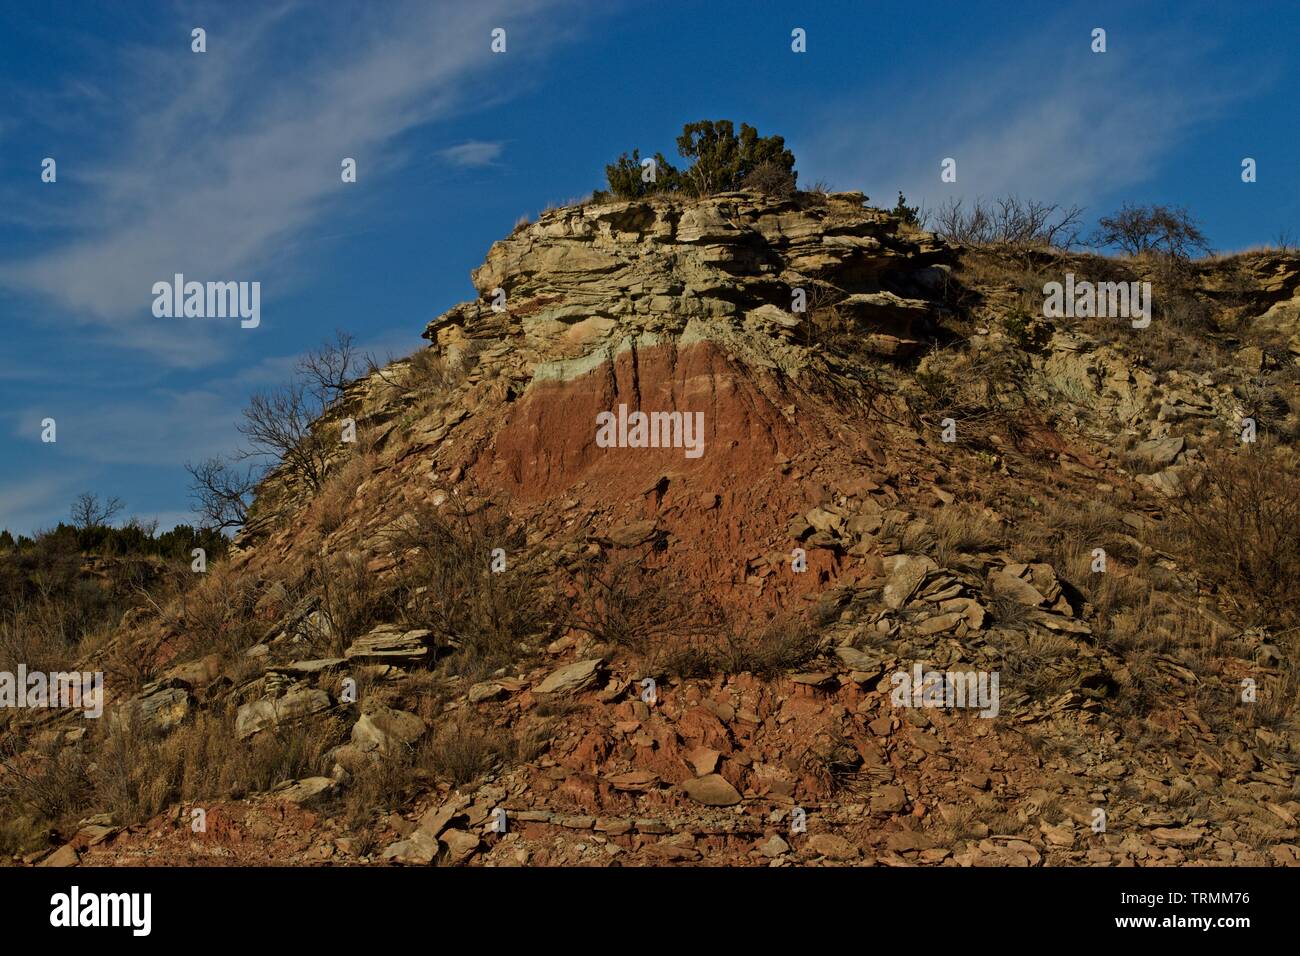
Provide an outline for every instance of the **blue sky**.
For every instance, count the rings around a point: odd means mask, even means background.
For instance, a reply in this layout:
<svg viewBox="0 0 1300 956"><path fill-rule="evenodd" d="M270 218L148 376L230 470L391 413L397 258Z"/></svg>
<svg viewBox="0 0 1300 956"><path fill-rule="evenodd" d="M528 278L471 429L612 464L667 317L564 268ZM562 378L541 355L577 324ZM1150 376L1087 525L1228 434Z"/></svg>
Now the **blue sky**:
<svg viewBox="0 0 1300 956"><path fill-rule="evenodd" d="M123 497L130 513L171 524L190 519L183 463L234 449L239 410L253 390L280 382L297 355L340 327L377 354L412 352L428 319L474 294L467 274L520 216L582 196L603 183L603 164L632 147L673 156L673 136L689 120L727 118L786 136L804 183L820 179L892 206L898 188L932 207L948 197L1008 194L1086 206L1089 221L1128 200L1187 204L1220 251L1267 243L1287 228L1300 237L1300 133L1293 92L1300 87L1300 6L1294 2L1101 4L866 2L555 3L486 1L334 3L9 3L0 12L0 526L26 532L58 523L81 490ZM154 318L151 286L179 271L194 279L260 281L262 325L246 330L233 320ZM1244 156L1258 160L1258 183L1242 184L1239 165ZM957 184L939 182L942 158L958 159ZM358 160L358 183L340 182L341 158ZM56 418L58 443L40 442L40 421ZM1092 28L1107 29L1107 53L1090 52ZM56 158L58 182L41 183L42 158ZM191 53L190 30L207 30L207 53ZM792 28L807 30L807 53L790 51ZM492 28L506 28L506 53L490 52Z"/></svg>

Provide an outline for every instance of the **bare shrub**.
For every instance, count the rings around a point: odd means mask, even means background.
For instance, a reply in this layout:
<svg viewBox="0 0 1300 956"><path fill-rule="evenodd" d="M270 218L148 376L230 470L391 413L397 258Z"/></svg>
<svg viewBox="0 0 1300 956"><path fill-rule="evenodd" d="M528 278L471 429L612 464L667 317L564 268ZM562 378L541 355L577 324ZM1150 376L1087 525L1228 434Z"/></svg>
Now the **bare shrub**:
<svg viewBox="0 0 1300 956"><path fill-rule="evenodd" d="M990 602L990 608L994 622L1003 628L1012 629L1024 629L1031 623L1032 615L1029 606L1009 595L998 594L993 596Z"/></svg>
<svg viewBox="0 0 1300 956"><path fill-rule="evenodd" d="M1044 521L1051 528L1066 532L1087 542L1100 542L1108 536L1120 531L1123 526L1120 512L1106 500L1092 499L1080 501L1052 497L1046 501L1043 512Z"/></svg>
<svg viewBox="0 0 1300 956"><path fill-rule="evenodd" d="M1184 207L1157 205L1131 205L1126 203L1113 215L1100 218L1099 226L1090 239L1093 244L1103 247L1116 247L1127 254L1135 256L1150 254L1165 256L1177 260L1186 260L1196 253L1209 253L1211 249L1205 236L1197 222Z"/></svg>
<svg viewBox="0 0 1300 956"><path fill-rule="evenodd" d="M1068 249L1077 243L1083 209L1077 206L1067 207L1006 195L990 202L979 197L968 205L961 199L949 199L933 213L934 232L942 238L967 245L1000 245Z"/></svg>
<svg viewBox="0 0 1300 956"><path fill-rule="evenodd" d="M1262 682L1257 704L1247 709L1247 726L1260 726L1277 731L1295 731L1296 714L1300 712L1300 668L1288 661L1279 674L1267 677Z"/></svg>
<svg viewBox="0 0 1300 956"><path fill-rule="evenodd" d="M110 696L135 694L147 683L159 677L167 659L162 652L167 641L166 633L158 627L148 626L138 629L122 629L111 637L101 658L101 662Z"/></svg>
<svg viewBox="0 0 1300 956"><path fill-rule="evenodd" d="M513 762L518 754L516 740L504 730L491 726L468 714L462 713L453 720L445 722L421 744L415 757L416 764L431 771L438 779L459 787L472 782L484 774Z"/></svg>
<svg viewBox="0 0 1300 956"><path fill-rule="evenodd" d="M353 335L337 329L333 338L306 352L296 365L297 372L314 400L322 410L330 407L342 398L346 388L359 372L361 357L356 349Z"/></svg>
<svg viewBox="0 0 1300 956"><path fill-rule="evenodd" d="M907 399L917 425L930 429L946 416L963 423L957 438L957 444L998 444L988 442L988 435L996 434L1001 439L1009 439L1012 448L1021 449L1027 438L1029 424L1043 418L1038 399L1027 386L1033 369L1028 357L1016 348L988 349L973 354L954 349L936 350L928 354L913 374L915 386L908 390Z"/></svg>
<svg viewBox="0 0 1300 956"><path fill-rule="evenodd" d="M303 382L295 380L276 389L254 394L243 412L243 421L237 428L248 442L249 448L236 454L241 459L262 456L281 463L291 475L300 480L314 493L323 481L334 443L326 437L322 430L312 428L324 409L313 400Z"/></svg>
<svg viewBox="0 0 1300 956"><path fill-rule="evenodd" d="M0 747L0 761L4 762L0 774L0 801L10 808L24 808L42 820L55 823L80 810L92 786L84 752L75 747L57 747L48 753L33 751L22 752L20 737L11 734Z"/></svg>
<svg viewBox="0 0 1300 956"><path fill-rule="evenodd" d="M513 524L505 510L470 493L453 493L442 511L429 505L415 510L390 537L394 551L404 557L398 589L400 611L409 625L432 629L442 643L457 649L447 667L465 676L475 676L516 660L526 639L546 632L552 617L536 551L528 546L523 529ZM495 573L492 568L494 548L505 551L506 570Z"/></svg>
<svg viewBox="0 0 1300 956"><path fill-rule="evenodd" d="M418 785L413 752L407 748L397 753L380 756L376 759L367 761L351 773L343 800L345 818L349 830L366 832L374 823L380 813L399 810L414 793Z"/></svg>
<svg viewBox="0 0 1300 956"><path fill-rule="evenodd" d="M375 625L393 620L401 612L395 588L382 584L368 568L365 557L355 552L319 556L312 570L311 583L320 595L320 611L328 625L322 629L307 629L303 634L310 642L314 652L326 655L339 655L356 638L366 633Z"/></svg>
<svg viewBox="0 0 1300 956"><path fill-rule="evenodd" d="M704 600L698 589L674 570L651 567L648 553L607 556L597 563L583 567L574 574L573 587L576 594L566 621L570 627L589 634L598 641L624 648L646 661L656 661L666 653L680 653L680 643L703 633L711 633L718 620L716 609Z"/></svg>
<svg viewBox="0 0 1300 956"><path fill-rule="evenodd" d="M67 664L68 653L76 647L82 635L79 625L65 603L51 597L37 596L14 606L0 615L0 669L13 674L21 663L33 670L55 671Z"/></svg>
<svg viewBox="0 0 1300 956"><path fill-rule="evenodd" d="M121 499L114 496L102 501L94 493L83 493L76 498L71 509L71 515L74 526L83 530L107 525L125 506Z"/></svg>
<svg viewBox="0 0 1300 956"><path fill-rule="evenodd" d="M870 789L870 778L860 772L863 760L849 737L837 728L819 734L802 754L801 764L828 792L855 795L867 794Z"/></svg>
<svg viewBox="0 0 1300 956"><path fill-rule="evenodd" d="M743 188L752 189L772 197L787 198L796 192L796 177L787 169L778 163L764 162L755 167L745 178L742 183Z"/></svg>
<svg viewBox="0 0 1300 956"><path fill-rule="evenodd" d="M1001 657L1000 667L1003 691L1011 690L1025 694L1032 701L1046 701L1061 691L1054 667L1063 659L1074 655L1074 645L1068 640L1056 635L1035 633L1027 628L1029 608L1025 605L1002 598L994 598L994 616L1002 627L990 633L990 643L994 644ZM1018 605L1018 610L1011 607L1012 602Z"/></svg>
<svg viewBox="0 0 1300 956"><path fill-rule="evenodd" d="M729 674L748 672L760 677L771 678L788 672L804 664L816 654L819 648L817 636L809 623L794 616L784 616L762 624L737 627L734 623L723 631L721 644L716 655L716 670Z"/></svg>
<svg viewBox="0 0 1300 956"><path fill-rule="evenodd" d="M186 653L198 657L214 652L224 658L237 657L258 641L261 631L256 615L256 608L259 592L257 581L249 572L225 566L210 570L198 584L181 597L174 621L176 629L188 638Z"/></svg>
<svg viewBox="0 0 1300 956"><path fill-rule="evenodd" d="M95 805L127 824L150 818L173 803L218 798L240 799L249 794L267 790L281 782L324 772L324 754L346 736L342 720L327 718L264 730L246 742L235 736L233 708L217 713L204 712L164 737L136 721L115 722L95 747Z"/></svg>
<svg viewBox="0 0 1300 956"><path fill-rule="evenodd" d="M222 530L240 527L246 520L258 479L257 470L251 467L241 469L215 456L197 464L187 462L185 468L191 479L190 498L205 527Z"/></svg>
<svg viewBox="0 0 1300 956"><path fill-rule="evenodd" d="M358 453L349 458L341 468L327 478L315 500L316 528L327 536L341 526L354 499L358 488L368 475L374 464L372 454Z"/></svg>
<svg viewBox="0 0 1300 956"><path fill-rule="evenodd" d="M396 362L390 354L383 361L371 355L366 356L366 376L380 380L384 386L405 397L426 393L445 394L459 385L476 360L477 353L474 347L464 349L454 362L435 346L428 346L415 352L402 362Z"/></svg>
<svg viewBox="0 0 1300 956"><path fill-rule="evenodd" d="M1295 534L1300 517L1300 478L1291 459L1266 445L1210 453L1203 469L1194 477L1185 495L1172 499L1174 542L1181 540L1199 568L1219 587L1220 595L1253 623L1291 627L1300 622L1300 609L1293 598L1300 586L1300 535Z"/></svg>
<svg viewBox="0 0 1300 956"><path fill-rule="evenodd" d="M232 528L244 523L254 488L267 469L278 465L313 492L321 487L338 441L319 420L340 405L348 386L360 370L360 359L351 334L339 331L331 339L304 354L296 364L291 380L280 387L255 393L242 413L242 422L237 426L248 446L233 453L235 461L254 461L245 471L217 458L186 467L192 478L191 497L212 528Z"/></svg>

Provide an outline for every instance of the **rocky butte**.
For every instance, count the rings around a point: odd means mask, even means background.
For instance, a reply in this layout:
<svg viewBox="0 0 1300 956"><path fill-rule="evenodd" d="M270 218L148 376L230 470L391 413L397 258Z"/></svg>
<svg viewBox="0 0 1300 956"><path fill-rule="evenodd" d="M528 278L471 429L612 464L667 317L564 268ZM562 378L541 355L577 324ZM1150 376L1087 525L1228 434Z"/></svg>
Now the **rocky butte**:
<svg viewBox="0 0 1300 956"><path fill-rule="evenodd" d="M339 445L319 490L282 465L262 485L235 554L174 605L134 613L90 657L149 662L148 674L107 685L112 713L87 733L63 712L24 713L23 738L66 754L123 746L153 802L61 828L57 863L122 863L146 846L156 862L569 865L1283 865L1299 863L1294 657L1281 638L1285 606L1257 615L1248 583L1233 585L1184 508L1207 472L1255 487L1293 487L1300 401L1300 264L1294 254L1262 251L1165 268L1144 259L949 245L848 193L736 194L581 204L548 211L493 245L472 278L478 295L428 322L428 348L356 381L317 429L355 419L358 442ZM1082 282L1152 282L1151 324L1043 314L1043 286L1069 273ZM896 705L890 675L931 672L996 686L996 710ZM184 793L165 755L203 754L203 769L239 765L239 782L190 766ZM598 441L598 425L625 409L628 443ZM1237 425L1245 415L1261 422L1261 443L1243 454ZM632 412L641 412L660 440L632 445ZM202 797L209 826L196 836L182 810ZM686 421L703 427L699 446L685 444Z"/></svg>

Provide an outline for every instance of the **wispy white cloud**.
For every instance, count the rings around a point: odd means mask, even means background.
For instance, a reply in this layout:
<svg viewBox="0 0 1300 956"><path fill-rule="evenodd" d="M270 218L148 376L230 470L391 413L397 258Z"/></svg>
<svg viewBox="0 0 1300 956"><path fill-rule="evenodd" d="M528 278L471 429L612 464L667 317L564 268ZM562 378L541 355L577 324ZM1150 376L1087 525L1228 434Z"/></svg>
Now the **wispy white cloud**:
<svg viewBox="0 0 1300 956"><path fill-rule="evenodd" d="M61 456L98 465L169 466L229 450L239 439L234 427L239 415L238 399L232 399L231 392L205 388L186 391L153 390L146 394L125 398L109 395L104 401L91 405L80 403L65 409L56 404L17 409L11 416L11 432L17 441L39 442L40 422L46 415L55 419L58 429L58 448Z"/></svg>
<svg viewBox="0 0 1300 956"><path fill-rule="evenodd" d="M873 90L876 107L859 121L860 108L838 100L827 109L832 113L805 152L817 159L810 178L826 177L838 188L867 187L875 203L892 204L896 189L932 208L949 198L992 197L1009 194L1063 203L1089 203L1150 180L1195 125L1212 120L1262 82L1261 77L1210 75L1203 68L1208 44L1194 37L1147 38L1150 45L1163 51L1158 61L1133 50L1091 54L1085 42L1068 52L1041 44L1045 29L1000 50L980 49L979 60L934 64L934 71L911 89ZM939 175L944 158L956 159L957 182L942 183Z"/></svg>
<svg viewBox="0 0 1300 956"><path fill-rule="evenodd" d="M208 30L208 53L191 54L187 42L169 50L123 50L124 69L142 85L110 91L125 112L114 119L123 132L114 156L95 169L76 169L65 163L59 172L89 187L86 203L73 211L76 238L35 256L0 263L0 285L50 301L74 321L100 326L110 342L155 353L162 362L182 367L202 365L221 353L213 326L153 319L151 285L178 272L204 280L260 280L289 271L283 250L326 215L363 200L363 192L341 182L340 165L345 156L357 160L360 182L386 174L407 159L399 141L404 133L459 110L478 81L491 87L490 29L503 22L527 31L529 44L512 44L510 56L538 56L550 44L548 28L535 15L551 3L486 0L474 4L410 2L365 6L362 18L356 8L285 3L253 14L216 7L203 18ZM455 156L464 164L491 162L493 143L466 143ZM263 310L286 290L263 281ZM296 57L285 57L284 43L293 43Z"/></svg>
<svg viewBox="0 0 1300 956"><path fill-rule="evenodd" d="M503 149L504 143L498 142L471 140L439 151L438 155L452 165L462 167L480 167L492 165L497 161Z"/></svg>

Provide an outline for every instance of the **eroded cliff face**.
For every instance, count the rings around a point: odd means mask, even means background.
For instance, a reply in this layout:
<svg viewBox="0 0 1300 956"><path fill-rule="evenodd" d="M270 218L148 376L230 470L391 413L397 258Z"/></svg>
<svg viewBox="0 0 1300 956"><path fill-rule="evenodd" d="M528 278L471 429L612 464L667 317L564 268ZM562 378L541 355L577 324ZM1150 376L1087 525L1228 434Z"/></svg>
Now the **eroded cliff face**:
<svg viewBox="0 0 1300 956"><path fill-rule="evenodd" d="M895 402L877 386L867 387L852 365L828 351L809 318L834 304L838 323L869 354L887 362L915 355L940 335L953 250L926 233L904 231L895 218L865 207L861 193L780 201L740 192L694 203L668 200L578 206L552 211L493 246L473 279L482 296L439 315L425 330L437 362L470 371L449 393L431 396L391 386L391 379L414 375L407 363L354 389L354 408L382 467L396 472L368 485L391 500L358 510L358 519L375 528L416 499L434 500L462 481L539 514L575 498L597 509L607 523L656 519L663 533L688 540L704 535L737 551L728 563L712 548L680 550L685 564L705 563L724 579L744 581L749 560L769 552L785 535L792 511L817 501L796 461L823 457L840 469L882 453L871 438ZM612 448L597 441L601 415L632 417ZM650 423L671 415L665 435L638 440L637 414ZM682 419L700 424L699 447L690 452L678 441ZM255 519L245 540L255 538L265 526Z"/></svg>
<svg viewBox="0 0 1300 956"><path fill-rule="evenodd" d="M1251 418L1283 449L1300 431L1300 262L1270 252L1188 266L1176 291L1156 285L1153 325L1043 319L1041 286L1066 274L1161 282L1142 262L953 248L846 193L779 200L739 192L703 199L587 204L550 211L493 246L472 278L479 295L428 324L428 348L356 383L322 429L354 417L359 441L339 448L324 490L311 496L282 469L265 482L236 558L203 587L232 589L256 623L250 647L204 648L184 614L135 623L123 646L151 627L164 638L159 681L123 696L171 734L224 714L242 741L335 728L311 775L275 792L222 802L210 849L266 861L235 838L274 811L298 848L265 856L272 862L641 863L980 865L1296 863L1294 669L1267 628L1243 628L1161 530L1187 480ZM487 773L456 781L421 764L401 814L367 822L368 850L348 836L338 805L401 755L475 735L513 741ZM476 568L502 557L499 581L547 607L490 657L435 596L497 594L454 573L426 573L431 552L448 546ZM999 701L977 712L898 696L899 674L999 675ZM620 597L649 616L621 631L573 615L608 571L630 560L650 575ZM418 538L429 513L485 521L486 538ZM165 817L149 822L149 840L165 854L190 838ZM1248 677L1270 701L1267 719L1237 706L1236 691ZM83 858L111 862L134 850L127 835ZM489 826L498 807L513 821L503 835Z"/></svg>
<svg viewBox="0 0 1300 956"><path fill-rule="evenodd" d="M453 362L486 340L495 357L504 344L511 401L496 411L491 426L448 465L525 503L561 499L581 491L591 499L639 510L646 489L664 483L677 510L696 521L719 500L731 501L758 542L785 528L787 506L804 495L781 471L805 449L832 445L836 431L847 425L841 399L829 387L842 372L822 353L805 319L832 299L876 355L909 355L935 328L950 249L925 234L904 235L892 217L864 208L861 194L835 194L820 202L768 200L754 194L732 194L697 203L662 201L589 205L552 211L494 245L473 277L482 299L456 307L430 323L425 335ZM596 440L598 416L624 406L630 413L695 415L703 424L703 452L687 456L681 448L636 447L635 421L629 447L601 448Z"/></svg>

